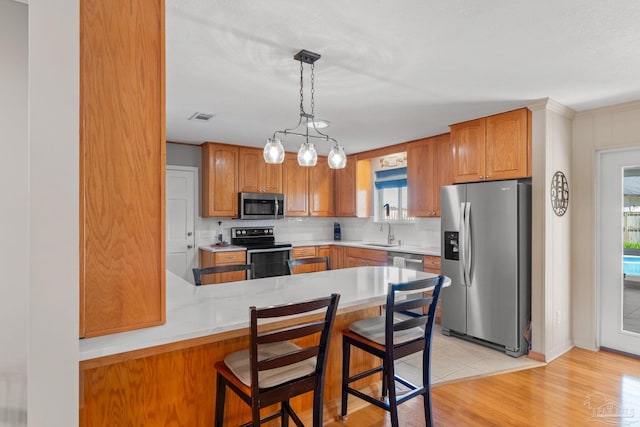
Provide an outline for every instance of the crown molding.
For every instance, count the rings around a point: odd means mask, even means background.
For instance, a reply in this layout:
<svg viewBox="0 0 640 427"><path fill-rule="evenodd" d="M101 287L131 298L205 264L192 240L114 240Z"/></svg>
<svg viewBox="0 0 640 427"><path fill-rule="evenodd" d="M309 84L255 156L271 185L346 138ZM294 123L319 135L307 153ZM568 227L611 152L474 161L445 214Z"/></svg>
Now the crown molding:
<svg viewBox="0 0 640 427"><path fill-rule="evenodd" d="M544 99L537 100L527 104L527 108L532 111L537 111L545 109L552 111L561 115L569 119L573 119L576 115L576 111L550 98L542 98Z"/></svg>

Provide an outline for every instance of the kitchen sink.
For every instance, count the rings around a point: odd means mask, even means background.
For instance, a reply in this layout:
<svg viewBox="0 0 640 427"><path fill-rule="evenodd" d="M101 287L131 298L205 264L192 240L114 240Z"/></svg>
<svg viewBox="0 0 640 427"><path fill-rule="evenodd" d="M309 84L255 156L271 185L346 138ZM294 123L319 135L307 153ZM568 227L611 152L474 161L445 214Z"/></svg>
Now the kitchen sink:
<svg viewBox="0 0 640 427"><path fill-rule="evenodd" d="M363 244L367 246L382 247L396 247L399 245L395 244L377 243L365 243Z"/></svg>

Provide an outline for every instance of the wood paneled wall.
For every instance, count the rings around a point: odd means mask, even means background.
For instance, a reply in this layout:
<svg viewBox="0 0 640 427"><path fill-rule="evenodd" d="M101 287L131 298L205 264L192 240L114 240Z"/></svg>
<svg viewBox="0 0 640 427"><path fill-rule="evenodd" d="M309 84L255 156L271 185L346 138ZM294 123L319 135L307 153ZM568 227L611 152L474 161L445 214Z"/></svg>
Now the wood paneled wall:
<svg viewBox="0 0 640 427"><path fill-rule="evenodd" d="M93 336L162 324L165 318L165 148L164 0L81 0L80 5L80 217L80 252L81 336Z"/></svg>

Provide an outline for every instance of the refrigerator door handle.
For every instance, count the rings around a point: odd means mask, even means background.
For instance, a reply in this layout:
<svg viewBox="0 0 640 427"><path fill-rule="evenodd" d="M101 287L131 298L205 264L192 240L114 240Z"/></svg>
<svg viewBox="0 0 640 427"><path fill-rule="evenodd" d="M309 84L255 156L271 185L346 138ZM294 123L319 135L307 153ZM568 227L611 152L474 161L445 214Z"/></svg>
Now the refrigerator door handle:
<svg viewBox="0 0 640 427"><path fill-rule="evenodd" d="M471 239L470 216L471 203L467 202L465 205L465 211L464 216L465 226L464 224L465 232L465 236L464 250L466 251L464 267L466 276L465 280L467 286L471 286L471 274L472 256Z"/></svg>
<svg viewBox="0 0 640 427"><path fill-rule="evenodd" d="M467 272L466 263L466 231L465 226L466 222L465 219L466 207L466 203L460 203L460 213L459 236L459 246L460 260L462 267L462 281L464 286L468 286L467 281L466 270Z"/></svg>

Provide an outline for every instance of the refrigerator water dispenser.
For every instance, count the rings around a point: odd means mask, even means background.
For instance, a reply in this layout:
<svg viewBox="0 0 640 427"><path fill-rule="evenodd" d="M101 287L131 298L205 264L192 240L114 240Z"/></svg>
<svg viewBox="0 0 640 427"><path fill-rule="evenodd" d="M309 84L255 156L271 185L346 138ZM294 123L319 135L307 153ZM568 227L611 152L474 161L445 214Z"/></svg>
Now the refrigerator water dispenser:
<svg viewBox="0 0 640 427"><path fill-rule="evenodd" d="M451 260L459 260L459 247L458 243L459 239L459 232L445 231L444 234L444 258Z"/></svg>

